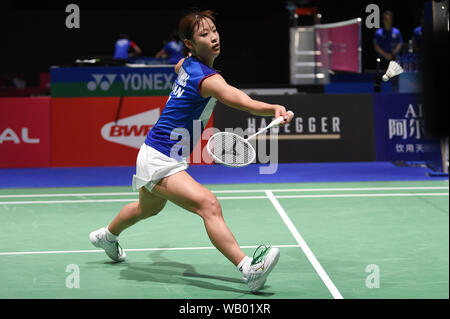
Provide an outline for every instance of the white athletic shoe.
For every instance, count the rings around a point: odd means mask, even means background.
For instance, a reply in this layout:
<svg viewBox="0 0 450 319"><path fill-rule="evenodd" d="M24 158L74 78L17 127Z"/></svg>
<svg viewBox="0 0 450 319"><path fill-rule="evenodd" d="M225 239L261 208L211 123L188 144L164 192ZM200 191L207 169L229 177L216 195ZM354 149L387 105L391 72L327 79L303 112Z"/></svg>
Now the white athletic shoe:
<svg viewBox="0 0 450 319"><path fill-rule="evenodd" d="M280 253L278 248L272 248L264 246L262 253L260 255L253 259L247 271L244 275L243 279L248 285L251 291L254 292L261 289L264 285L266 281L267 277L273 269L277 263L279 258ZM260 245L255 252L261 247Z"/></svg>
<svg viewBox="0 0 450 319"><path fill-rule="evenodd" d="M107 240L106 233L106 228L104 227L98 230L91 232L89 236L91 243L95 246L104 249L108 257L117 262L121 262L121 261L125 260L126 256L125 252L123 251L121 247L118 243L118 241L111 242Z"/></svg>

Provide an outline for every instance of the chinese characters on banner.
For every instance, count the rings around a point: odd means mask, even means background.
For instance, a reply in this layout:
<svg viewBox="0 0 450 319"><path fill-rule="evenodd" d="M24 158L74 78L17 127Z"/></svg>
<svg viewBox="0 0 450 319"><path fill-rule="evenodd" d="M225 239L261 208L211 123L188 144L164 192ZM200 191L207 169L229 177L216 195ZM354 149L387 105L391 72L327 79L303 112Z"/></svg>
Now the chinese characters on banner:
<svg viewBox="0 0 450 319"><path fill-rule="evenodd" d="M378 94L374 96L375 133L376 137L376 157L378 161L395 161L399 160L410 161L430 161L440 156L439 145L439 140L429 137L424 126L424 107L418 94L406 94Z"/></svg>

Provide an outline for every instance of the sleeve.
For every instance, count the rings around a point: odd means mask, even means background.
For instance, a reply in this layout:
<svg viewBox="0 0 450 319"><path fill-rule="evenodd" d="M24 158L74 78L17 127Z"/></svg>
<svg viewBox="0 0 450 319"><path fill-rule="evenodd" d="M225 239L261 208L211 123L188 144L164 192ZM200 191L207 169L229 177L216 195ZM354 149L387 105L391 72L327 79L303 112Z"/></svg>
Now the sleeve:
<svg viewBox="0 0 450 319"><path fill-rule="evenodd" d="M165 52L170 54L172 52L172 48L170 44L172 43L170 42L168 42L163 48L163 49Z"/></svg>
<svg viewBox="0 0 450 319"><path fill-rule="evenodd" d="M212 69L201 63L195 64L197 65L193 68L190 79L189 80L192 86L193 87L197 89L197 93L200 94L200 87L203 81L213 75L217 73L216 71Z"/></svg>
<svg viewBox="0 0 450 319"><path fill-rule="evenodd" d="M373 44L376 45L380 45L379 42L381 36L379 32L378 33L378 29L374 34Z"/></svg>
<svg viewBox="0 0 450 319"><path fill-rule="evenodd" d="M412 37L413 42L417 42L417 41L419 37L418 30L416 29L418 28L414 29Z"/></svg>
<svg viewBox="0 0 450 319"><path fill-rule="evenodd" d="M403 41L401 33L399 29L397 29L398 35L398 43L403 43Z"/></svg>
<svg viewBox="0 0 450 319"><path fill-rule="evenodd" d="M202 73L198 80L197 89L200 95L200 87L202 82L207 78L215 74L217 74L218 73L214 70L205 66L201 65Z"/></svg>

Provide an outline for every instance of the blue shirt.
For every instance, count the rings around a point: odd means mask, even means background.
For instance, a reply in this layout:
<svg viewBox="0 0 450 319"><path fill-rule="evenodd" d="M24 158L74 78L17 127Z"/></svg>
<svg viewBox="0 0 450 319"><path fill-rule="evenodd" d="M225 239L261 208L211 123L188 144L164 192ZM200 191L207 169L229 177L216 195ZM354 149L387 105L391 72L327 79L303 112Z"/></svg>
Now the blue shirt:
<svg viewBox="0 0 450 319"><path fill-rule="evenodd" d="M114 59L128 59L128 51L130 46L134 46L134 44L133 42L128 40L129 39L118 39L115 44L115 48Z"/></svg>
<svg viewBox="0 0 450 319"><path fill-rule="evenodd" d="M164 46L164 50L169 56L169 63L175 64L177 63L184 57L183 52L183 46L184 48L183 42L179 41L170 41Z"/></svg>
<svg viewBox="0 0 450 319"><path fill-rule="evenodd" d="M216 99L212 97L204 98L200 95L200 84L206 78L217 73L216 71L210 68L195 57L192 56L185 59L179 71L171 92L160 117L157 122L148 134L145 143L167 156L180 160L188 157L192 152L211 116L215 105Z"/></svg>
<svg viewBox="0 0 450 319"><path fill-rule="evenodd" d="M415 42L418 47L421 48L422 42L422 34L423 36L422 26L418 26L420 27L415 28L413 33L413 37L412 38L413 42Z"/></svg>
<svg viewBox="0 0 450 319"><path fill-rule="evenodd" d="M400 32L399 29L393 27L388 31L382 28L377 29L375 33L374 40L374 44L376 44L382 48L385 52L390 53L394 50L398 43L402 43L402 37Z"/></svg>

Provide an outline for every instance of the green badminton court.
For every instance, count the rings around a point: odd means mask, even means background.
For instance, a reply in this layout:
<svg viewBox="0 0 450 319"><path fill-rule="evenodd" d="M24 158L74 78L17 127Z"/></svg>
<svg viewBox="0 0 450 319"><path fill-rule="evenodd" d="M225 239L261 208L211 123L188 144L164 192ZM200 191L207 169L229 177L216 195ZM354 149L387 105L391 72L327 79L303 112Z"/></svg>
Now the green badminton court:
<svg viewBox="0 0 450 319"><path fill-rule="evenodd" d="M127 254L126 262L112 263L103 251L91 245L88 236L90 232L108 224L125 203L137 200L137 193L131 192L129 187L37 188L0 190L0 298L84 298L153 298L182 299L186 298L213 299L332 299L449 298L449 181L416 181L410 182L235 184L205 185L219 198L225 219L244 251L251 256L260 243L279 247L281 253L279 262L267 280L264 290L256 294L251 294L236 268L211 245L200 218L169 202L159 215L140 222L121 234L120 243Z"/></svg>

